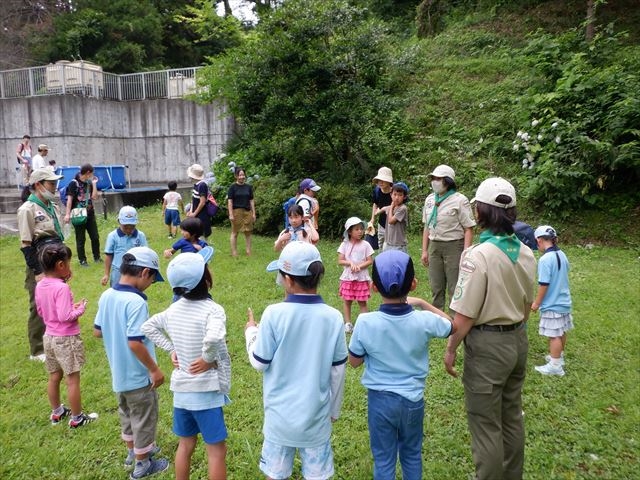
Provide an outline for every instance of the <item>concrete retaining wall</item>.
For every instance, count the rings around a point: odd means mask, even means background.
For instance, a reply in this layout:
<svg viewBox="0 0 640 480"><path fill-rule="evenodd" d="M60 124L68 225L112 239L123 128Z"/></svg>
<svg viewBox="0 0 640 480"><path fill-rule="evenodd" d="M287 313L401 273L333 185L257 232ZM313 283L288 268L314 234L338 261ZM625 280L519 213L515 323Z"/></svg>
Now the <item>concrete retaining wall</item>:
<svg viewBox="0 0 640 480"><path fill-rule="evenodd" d="M59 96L7 99L0 101L0 187L16 186L16 147L25 133L32 137L33 156L37 153L37 144L44 143L51 147L47 159L55 159L59 166L79 165L87 162L96 165L128 165L131 182L166 183L169 179L187 183L186 168L193 163L200 163L207 169L220 153L232 135L235 125L233 118L225 114L224 108L218 105L201 105L181 99L164 99L133 102L117 102L67 95Z"/></svg>

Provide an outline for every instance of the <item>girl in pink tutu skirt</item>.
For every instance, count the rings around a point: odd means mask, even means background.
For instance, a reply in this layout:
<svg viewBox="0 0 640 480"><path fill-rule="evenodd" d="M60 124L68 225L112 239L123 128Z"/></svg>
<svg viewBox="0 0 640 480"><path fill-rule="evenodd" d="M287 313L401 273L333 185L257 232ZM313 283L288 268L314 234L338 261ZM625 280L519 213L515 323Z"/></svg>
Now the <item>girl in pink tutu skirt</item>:
<svg viewBox="0 0 640 480"><path fill-rule="evenodd" d="M369 275L368 268L373 262L372 256L374 251L370 244L362 239L366 228L366 223L357 217L350 217L345 224L344 240L337 250L339 254L338 264L343 266L344 270L340 277L339 295L344 299L343 313L346 333L352 333L353 325L351 321L351 306L353 301L357 301L361 313L368 312L367 301L370 297L370 285L371 279Z"/></svg>

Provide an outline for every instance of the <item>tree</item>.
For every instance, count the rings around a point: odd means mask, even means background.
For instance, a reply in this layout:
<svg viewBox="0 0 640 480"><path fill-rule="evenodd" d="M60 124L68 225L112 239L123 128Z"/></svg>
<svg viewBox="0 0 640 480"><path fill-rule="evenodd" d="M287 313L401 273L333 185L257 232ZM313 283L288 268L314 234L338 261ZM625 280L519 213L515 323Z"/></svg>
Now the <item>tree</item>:
<svg viewBox="0 0 640 480"><path fill-rule="evenodd" d="M393 46L382 23L368 17L366 11L352 6L344 0L289 0L259 23L254 34L241 46L212 61L211 66L205 68L204 76L208 91L203 100L225 99L242 127L241 133L231 152L244 164L244 158L296 176L322 171L323 175L346 181L350 178L358 179L371 173L371 160L381 161L390 153L385 130L398 109L389 94L392 88L387 69Z"/></svg>

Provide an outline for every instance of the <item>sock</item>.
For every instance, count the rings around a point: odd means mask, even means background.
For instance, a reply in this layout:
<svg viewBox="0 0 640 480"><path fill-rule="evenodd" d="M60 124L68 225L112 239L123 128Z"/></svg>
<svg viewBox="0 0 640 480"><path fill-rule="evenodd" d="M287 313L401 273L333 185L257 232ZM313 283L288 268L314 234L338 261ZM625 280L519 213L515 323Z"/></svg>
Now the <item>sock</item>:
<svg viewBox="0 0 640 480"><path fill-rule="evenodd" d="M58 416L63 414L64 410L64 406L61 404L60 406L53 410L52 411L53 414Z"/></svg>
<svg viewBox="0 0 640 480"><path fill-rule="evenodd" d="M73 421L77 421L81 420L82 416L82 413L78 414L80 415L72 415L72 419Z"/></svg>
<svg viewBox="0 0 640 480"><path fill-rule="evenodd" d="M550 364L553 366L560 366L560 358L555 358L551 357L550 360Z"/></svg>
<svg viewBox="0 0 640 480"><path fill-rule="evenodd" d="M150 461L149 457L145 458L145 459L136 461L136 470L143 470L143 471L148 469L150 465Z"/></svg>

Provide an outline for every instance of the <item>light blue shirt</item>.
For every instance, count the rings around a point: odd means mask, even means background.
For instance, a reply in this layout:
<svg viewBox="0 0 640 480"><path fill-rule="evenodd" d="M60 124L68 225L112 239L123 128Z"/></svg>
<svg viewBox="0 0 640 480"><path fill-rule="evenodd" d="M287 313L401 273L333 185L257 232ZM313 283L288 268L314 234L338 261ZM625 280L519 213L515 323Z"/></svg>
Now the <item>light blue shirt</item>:
<svg viewBox="0 0 640 480"><path fill-rule="evenodd" d="M325 304L319 295L288 295L284 302L268 306L262 315L253 355L256 360L269 366L263 371L264 439L282 446L299 447L316 447L328 442L331 432L330 408L331 366L344 364L347 359L347 353L342 314L337 310Z"/></svg>
<svg viewBox="0 0 640 480"><path fill-rule="evenodd" d="M570 268L568 260L565 254L556 247L550 247L540 258L538 264L538 281L540 285L547 285L548 287L540 306L540 311L544 312L549 311L559 313L570 313L572 309L572 302L569 287L569 282L568 275Z"/></svg>
<svg viewBox="0 0 640 480"><path fill-rule="evenodd" d="M148 246L145 234L135 228L131 235L126 235L119 227L108 234L104 250L105 254L113 256L110 275L110 286L114 286L119 282L120 276L119 268L122 262L123 255L131 248L142 246Z"/></svg>
<svg viewBox="0 0 640 480"><path fill-rule="evenodd" d="M138 359L129 347L128 342L132 340L142 342L155 362L155 352L153 343L145 337L141 330L141 326L148 318L148 312L147 297L140 291L127 285L117 284L113 288L109 288L100 296L94 327L102 331L102 337L112 375L112 388L114 392L125 392L145 387L151 383L148 370Z"/></svg>
<svg viewBox="0 0 640 480"><path fill-rule="evenodd" d="M450 321L442 317L426 311L417 311L407 304L382 304L379 311L359 314L349 345L349 352L354 356L360 358L364 357L365 367L361 382L368 389L393 392L414 402L423 398L426 378L429 371L429 356L428 349L430 340L435 337L446 338L451 334L452 325Z"/></svg>

